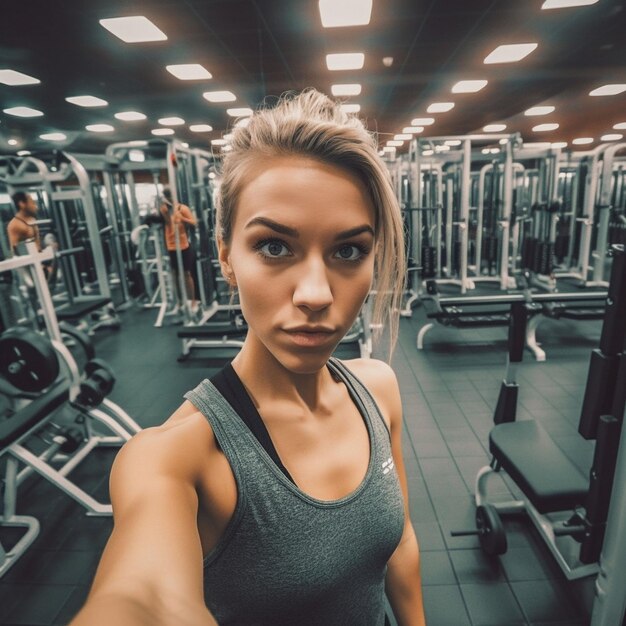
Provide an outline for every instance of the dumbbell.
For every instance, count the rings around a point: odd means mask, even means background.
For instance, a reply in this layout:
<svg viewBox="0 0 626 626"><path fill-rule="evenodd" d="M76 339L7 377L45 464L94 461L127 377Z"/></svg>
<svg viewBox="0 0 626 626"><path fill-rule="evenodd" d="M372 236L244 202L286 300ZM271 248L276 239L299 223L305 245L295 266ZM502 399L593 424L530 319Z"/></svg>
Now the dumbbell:
<svg viewBox="0 0 626 626"><path fill-rule="evenodd" d="M93 407L98 406L107 395L112 391L115 381L115 376L110 366L103 359L93 359L86 364L84 371L86 376L80 384L80 393L76 400L81 404L88 407Z"/></svg>
<svg viewBox="0 0 626 626"><path fill-rule="evenodd" d="M478 536L481 547L485 553L491 556L501 555L507 552L507 541L505 531L498 513L493 505L487 504L476 507L476 530L451 531L450 535L454 537L461 536Z"/></svg>

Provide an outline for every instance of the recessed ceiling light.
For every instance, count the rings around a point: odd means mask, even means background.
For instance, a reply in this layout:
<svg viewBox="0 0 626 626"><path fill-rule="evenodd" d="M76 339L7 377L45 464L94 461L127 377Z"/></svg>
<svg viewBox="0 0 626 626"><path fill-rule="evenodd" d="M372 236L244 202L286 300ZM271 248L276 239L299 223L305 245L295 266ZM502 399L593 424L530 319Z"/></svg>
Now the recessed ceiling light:
<svg viewBox="0 0 626 626"><path fill-rule="evenodd" d="M8 69L2 69L0 72L0 83L10 86L26 85L31 84L36 84L40 83L40 80L26 74L16 71Z"/></svg>
<svg viewBox="0 0 626 626"><path fill-rule="evenodd" d="M364 64L364 53L341 53L339 54L327 54L326 57L327 68L330 70L354 70L363 68Z"/></svg>
<svg viewBox="0 0 626 626"><path fill-rule="evenodd" d="M499 140L499 144L502 145L504 145L508 143L508 139L506 138L502 138Z"/></svg>
<svg viewBox="0 0 626 626"><path fill-rule="evenodd" d="M447 140L446 142L445 140L445 145L452 146L452 147L461 145L462 141L460 140Z"/></svg>
<svg viewBox="0 0 626 626"><path fill-rule="evenodd" d="M489 154L490 152L489 148L484 148L481 150L482 154Z"/></svg>
<svg viewBox="0 0 626 626"><path fill-rule="evenodd" d="M572 7L576 7L592 5L598 2L598 0L545 0L542 5L541 9L545 10L550 9L554 9Z"/></svg>
<svg viewBox="0 0 626 626"><path fill-rule="evenodd" d="M584 137L580 138L576 138L572 140L572 144L578 145L582 145L589 144L594 142L594 139L589 137Z"/></svg>
<svg viewBox="0 0 626 626"><path fill-rule="evenodd" d="M203 93L203 97L210 102L214 103L229 102L237 100L235 94L230 91L215 91L211 92L207 92Z"/></svg>
<svg viewBox="0 0 626 626"><path fill-rule="evenodd" d="M211 139L211 144L215 146L223 146L227 144L227 141L224 139L213 139L212 141Z"/></svg>
<svg viewBox="0 0 626 626"><path fill-rule="evenodd" d="M142 113L135 111L126 111L120 112L114 115L115 118L124 121L138 121L146 119L146 115Z"/></svg>
<svg viewBox="0 0 626 626"><path fill-rule="evenodd" d="M399 140L390 140L386 142L386 145L392 147L398 147L402 146L404 142Z"/></svg>
<svg viewBox="0 0 626 626"><path fill-rule="evenodd" d="M68 138L64 133L56 132L46 133L39 135L40 139L48 141L63 141Z"/></svg>
<svg viewBox="0 0 626 626"><path fill-rule="evenodd" d="M246 107L239 107L237 108L230 108L226 111L229 116L234 117L250 117L253 113L253 109Z"/></svg>
<svg viewBox="0 0 626 626"><path fill-rule="evenodd" d="M501 132L505 130L506 128L506 124L489 124L485 126L484 125L483 130L485 132Z"/></svg>
<svg viewBox="0 0 626 626"><path fill-rule="evenodd" d="M557 123L543 123L545 124L540 124L533 127L532 130L535 132L545 132L555 130L559 128L559 124Z"/></svg>
<svg viewBox="0 0 626 626"><path fill-rule="evenodd" d="M29 107L20 106L8 108L3 110L4 113L18 117L35 117L44 116L43 112Z"/></svg>
<svg viewBox="0 0 626 626"><path fill-rule="evenodd" d="M178 64L176 65L167 65L166 70L180 80L205 80L213 78L210 72L200 64Z"/></svg>
<svg viewBox="0 0 626 626"><path fill-rule="evenodd" d="M416 118L411 121L411 125L414 126L426 126L434 124L435 120L434 118L430 117L426 117L422 118Z"/></svg>
<svg viewBox="0 0 626 626"><path fill-rule="evenodd" d="M129 16L131 17L111 18L99 20L99 24L126 43L133 43L159 41L167 40L167 36L152 22L144 16Z"/></svg>
<svg viewBox="0 0 626 626"><path fill-rule="evenodd" d="M427 150L423 150L422 154L425 156L429 156L433 155L434 151L431 149L425 149Z"/></svg>
<svg viewBox="0 0 626 626"><path fill-rule="evenodd" d="M346 96L353 96L360 95L362 88L361 84L333 84L331 88L332 95L337 97Z"/></svg>
<svg viewBox="0 0 626 626"><path fill-rule="evenodd" d="M411 140L412 138L412 134L408 133L401 133L403 134L398 134L394 135L394 140L400 140L402 141L407 140Z"/></svg>
<svg viewBox="0 0 626 626"><path fill-rule="evenodd" d="M538 47L538 43L525 43L521 44L513 44L501 45L494 49L484 60L484 64L490 64L516 62L519 61L527 56Z"/></svg>
<svg viewBox="0 0 626 626"><path fill-rule="evenodd" d="M551 148L560 149L565 148L569 145L568 144L567 142L555 142L551 143Z"/></svg>
<svg viewBox="0 0 626 626"><path fill-rule="evenodd" d="M435 151L438 152L446 152L450 151L450 146L446 145L439 145L435 146Z"/></svg>
<svg viewBox="0 0 626 626"><path fill-rule="evenodd" d="M383 152L386 153L392 153L396 151L396 148L391 146L387 146L383 147Z"/></svg>
<svg viewBox="0 0 626 626"><path fill-rule="evenodd" d="M144 162L145 160L145 153L141 150L134 149L129 151L128 156L130 161L135 162Z"/></svg>
<svg viewBox="0 0 626 626"><path fill-rule="evenodd" d="M626 130L626 122L621 122L614 125L613 128L617 130Z"/></svg>
<svg viewBox="0 0 626 626"><path fill-rule="evenodd" d="M555 106L546 105L544 106L537 106L527 109L524 113L525 116L538 116L545 115L551 113L555 110Z"/></svg>
<svg viewBox="0 0 626 626"><path fill-rule="evenodd" d="M540 150L547 149L551 148L551 143L549 142L525 142L523 145L524 148L532 149L536 149Z"/></svg>
<svg viewBox="0 0 626 626"><path fill-rule="evenodd" d="M179 117L173 116L175 117L166 117L158 119L158 123L167 126L177 126L185 124L185 120Z"/></svg>
<svg viewBox="0 0 626 626"><path fill-rule="evenodd" d="M409 134L418 134L423 132L425 127L421 126L409 126L402 129L402 133Z"/></svg>
<svg viewBox="0 0 626 626"><path fill-rule="evenodd" d="M619 133L611 133L600 136L601 141L617 141L622 139L623 135Z"/></svg>
<svg viewBox="0 0 626 626"><path fill-rule="evenodd" d="M207 124L196 124L194 125L190 125L189 128L192 132L200 133L205 132L210 132L213 130L212 126L211 126Z"/></svg>
<svg viewBox="0 0 626 626"><path fill-rule="evenodd" d="M113 126L108 124L92 124L85 127L87 131L99 133L107 132L111 132L115 130Z"/></svg>
<svg viewBox="0 0 626 626"><path fill-rule="evenodd" d="M608 84L592 90L589 94L591 96L606 96L617 95L626 91L626 84Z"/></svg>
<svg viewBox="0 0 626 626"><path fill-rule="evenodd" d="M452 93L474 93L479 91L485 87L489 82L486 80L464 80L456 83L452 88Z"/></svg>
<svg viewBox="0 0 626 626"><path fill-rule="evenodd" d="M109 105L107 101L90 95L84 95L82 96L66 97L65 100L69 103L84 107L100 107Z"/></svg>
<svg viewBox="0 0 626 626"><path fill-rule="evenodd" d="M348 113L357 113L359 112L361 108L359 104L348 103L340 104L340 108L343 112Z"/></svg>
<svg viewBox="0 0 626 626"><path fill-rule="evenodd" d="M322 24L325 28L364 25L369 24L371 18L372 4L372 0L319 0L319 8Z"/></svg>
<svg viewBox="0 0 626 626"><path fill-rule="evenodd" d="M19 156L27 156L31 155L31 152L28 150L21 150L17 152L18 157Z"/></svg>
<svg viewBox="0 0 626 626"><path fill-rule="evenodd" d="M429 105L427 109L427 113L440 113L450 111L456 105L452 102L436 102Z"/></svg>
<svg viewBox="0 0 626 626"><path fill-rule="evenodd" d="M19 143L17 139L12 138L10 139L9 139L7 143L11 146L15 146Z"/></svg>
<svg viewBox="0 0 626 626"><path fill-rule="evenodd" d="M175 131L171 128L158 128L151 130L151 133L156 136L160 136L173 135Z"/></svg>

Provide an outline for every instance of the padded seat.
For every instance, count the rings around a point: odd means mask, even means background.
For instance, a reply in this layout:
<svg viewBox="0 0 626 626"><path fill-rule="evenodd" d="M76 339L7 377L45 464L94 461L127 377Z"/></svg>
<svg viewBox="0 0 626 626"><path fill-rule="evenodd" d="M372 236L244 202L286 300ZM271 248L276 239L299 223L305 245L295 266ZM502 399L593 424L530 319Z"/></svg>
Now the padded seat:
<svg viewBox="0 0 626 626"><path fill-rule="evenodd" d="M533 420L499 424L490 431L489 442L490 451L523 492L537 510L542 514L557 511L573 510L577 506L584 505L589 487L588 478L573 464L539 423Z"/></svg>
<svg viewBox="0 0 626 626"><path fill-rule="evenodd" d="M215 323L204 325L184 327L178 331L177 336L184 339L206 339L238 336L244 336L247 332L247 326L243 326L238 328L228 321L223 323Z"/></svg>
<svg viewBox="0 0 626 626"><path fill-rule="evenodd" d="M76 320L81 319L90 313L111 304L111 298L95 297L78 300L71 304L61 306L56 310L58 319L61 320Z"/></svg>
<svg viewBox="0 0 626 626"><path fill-rule="evenodd" d="M16 413L0 421L0 449L7 447L43 420L55 410L69 400L69 394L70 384L66 379L60 378L43 394Z"/></svg>

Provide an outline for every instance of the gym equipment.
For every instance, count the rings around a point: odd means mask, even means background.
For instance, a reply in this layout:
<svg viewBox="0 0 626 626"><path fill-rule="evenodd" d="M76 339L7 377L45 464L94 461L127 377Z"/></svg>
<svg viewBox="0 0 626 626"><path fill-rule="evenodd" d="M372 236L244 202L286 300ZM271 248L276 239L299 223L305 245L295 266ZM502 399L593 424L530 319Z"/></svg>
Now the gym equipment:
<svg viewBox="0 0 626 626"><path fill-rule="evenodd" d="M507 540L503 525L497 510L490 504L477 506L475 515L476 519L476 530L451 531L450 535L454 537L463 536L478 536L481 547L485 553L491 556L497 556L506 553L507 549Z"/></svg>
<svg viewBox="0 0 626 626"><path fill-rule="evenodd" d="M507 374L501 389L492 429L489 438L489 448L492 455L491 464L480 470L477 476L475 498L477 507L487 504L487 479L490 474L504 470L512 478L523 493L523 497L516 501L492 503L499 513L527 513L568 579L572 580L596 574L605 531L617 459L626 397L626 256L623 246L612 246L613 261L606 308L599 349L592 354L584 401L579 424L579 433L586 439L596 439L593 462L588 478L576 467L536 420L515 422L514 406L517 389L511 371L522 358L523 352L520 348L526 315L511 315ZM580 545L578 557L574 557L571 540ZM569 536L570 543L556 539Z"/></svg>

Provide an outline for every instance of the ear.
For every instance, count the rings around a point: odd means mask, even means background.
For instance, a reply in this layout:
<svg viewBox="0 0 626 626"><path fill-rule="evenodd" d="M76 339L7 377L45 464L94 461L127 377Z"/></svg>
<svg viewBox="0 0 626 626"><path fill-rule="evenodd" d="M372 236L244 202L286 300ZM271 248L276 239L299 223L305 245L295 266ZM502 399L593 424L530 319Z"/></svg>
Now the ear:
<svg viewBox="0 0 626 626"><path fill-rule="evenodd" d="M230 286L236 286L236 280L230 259L230 247L223 239L218 237L217 243L218 247L218 257L222 273L222 274Z"/></svg>

